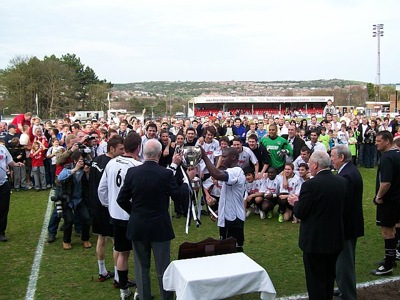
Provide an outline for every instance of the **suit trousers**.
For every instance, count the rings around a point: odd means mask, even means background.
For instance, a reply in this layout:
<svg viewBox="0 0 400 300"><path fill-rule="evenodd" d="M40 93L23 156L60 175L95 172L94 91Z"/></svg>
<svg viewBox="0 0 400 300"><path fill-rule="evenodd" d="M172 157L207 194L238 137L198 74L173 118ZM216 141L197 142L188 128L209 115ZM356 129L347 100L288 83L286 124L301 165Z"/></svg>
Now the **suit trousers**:
<svg viewBox="0 0 400 300"><path fill-rule="evenodd" d="M305 271L307 288L308 292L309 300L332 300L333 296L334 283L336 274L335 273L336 262L339 254L339 252L335 253L309 253L303 252L303 259Z"/></svg>
<svg viewBox="0 0 400 300"><path fill-rule="evenodd" d="M10 198L11 186L9 181L7 181L2 185L0 187L0 234L5 234L5 232L7 225L8 214L10 205Z"/></svg>
<svg viewBox="0 0 400 300"><path fill-rule="evenodd" d="M355 239L346 240L343 249L340 253L336 263L336 280L338 287L342 293L342 299L351 300L356 300L357 298L356 280L355 271L355 254L356 248L357 238L353 238Z"/></svg>
<svg viewBox="0 0 400 300"><path fill-rule="evenodd" d="M163 242L141 241L132 241L134 252L134 267L135 275L139 297L142 300L152 300L151 292L150 273L151 250L153 250L155 261L155 266L158 279L159 287L162 300L173 300L173 292L164 290L162 281L164 273L170 262L170 240Z"/></svg>

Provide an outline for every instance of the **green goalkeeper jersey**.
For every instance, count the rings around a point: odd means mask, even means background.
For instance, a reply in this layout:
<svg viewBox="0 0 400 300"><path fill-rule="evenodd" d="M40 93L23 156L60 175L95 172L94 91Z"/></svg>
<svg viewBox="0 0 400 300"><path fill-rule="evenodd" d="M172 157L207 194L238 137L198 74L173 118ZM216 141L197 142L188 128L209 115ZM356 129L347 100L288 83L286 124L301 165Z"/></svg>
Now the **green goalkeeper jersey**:
<svg viewBox="0 0 400 300"><path fill-rule="evenodd" d="M284 166L285 162L285 158L283 157L278 156L277 152L283 149L287 149L289 151L288 155L291 156L293 155L293 151L291 146L288 142L287 140L282 137L278 136L274 139L273 139L269 136L265 136L261 139L260 143L266 148L270 155L270 166L274 167L276 169L282 168Z"/></svg>

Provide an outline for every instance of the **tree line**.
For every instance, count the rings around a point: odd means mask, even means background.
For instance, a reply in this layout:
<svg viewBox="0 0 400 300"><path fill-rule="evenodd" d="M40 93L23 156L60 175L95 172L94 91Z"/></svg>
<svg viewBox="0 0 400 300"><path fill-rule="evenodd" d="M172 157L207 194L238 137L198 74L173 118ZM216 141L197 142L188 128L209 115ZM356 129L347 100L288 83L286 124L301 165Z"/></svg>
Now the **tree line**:
<svg viewBox="0 0 400 300"><path fill-rule="evenodd" d="M67 53L59 58L54 55L46 56L41 60L36 57L16 57L10 61L10 66L4 70L0 70L0 98L2 104L0 109L8 108L7 114L31 111L45 119L63 117L69 110L100 110L104 111L108 110L107 93L114 86L105 80L100 80L93 69L84 65L76 55ZM116 108L125 108L129 110L141 111L145 107L149 115L157 116L174 113L178 111L187 111L187 101L192 97L213 92L224 92L228 88L233 89L232 85L227 86L216 82L143 82L120 85L116 85L117 89L142 90L151 93L150 97L137 97L131 94L125 99L114 99ZM344 87L332 88L322 87L308 92L309 96L331 95L335 97L335 105L343 105L364 106L366 101L375 101L377 94L377 86L371 83L348 82L337 80L342 85L349 83L354 83L350 91ZM395 93L395 87L391 85L383 85L379 92L379 98L383 101L388 101L390 95ZM292 88L285 91L285 96L294 96ZM38 110L36 104L36 94L38 98ZM160 97L159 93L164 94L164 97ZM326 85L327 81L321 81ZM315 80L310 82L315 84Z"/></svg>
<svg viewBox="0 0 400 300"><path fill-rule="evenodd" d="M108 105L107 100L107 93L112 87L111 83L104 80L100 80L92 68L85 66L75 54L68 53L59 58L54 55L46 56L41 60L36 57L17 57L11 60L8 68L0 72L0 89L3 90L3 108L8 106L8 113L20 113L30 111L36 113L42 118L52 118L63 117L65 113L71 110L107 110ZM38 101L38 113L36 106L36 94Z"/></svg>

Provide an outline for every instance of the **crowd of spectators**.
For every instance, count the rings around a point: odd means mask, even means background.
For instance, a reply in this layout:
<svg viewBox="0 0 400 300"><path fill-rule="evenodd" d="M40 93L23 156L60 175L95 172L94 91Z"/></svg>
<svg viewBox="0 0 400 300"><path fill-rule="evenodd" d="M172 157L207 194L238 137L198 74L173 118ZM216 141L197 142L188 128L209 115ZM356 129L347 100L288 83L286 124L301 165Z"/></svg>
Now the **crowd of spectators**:
<svg viewBox="0 0 400 300"><path fill-rule="evenodd" d="M400 135L399 116L391 120L389 115L382 117L346 114L339 118L334 110L325 108L325 117L319 121L315 115L310 120L300 119L295 115L290 119L283 116L250 119L246 117L223 116L186 119L165 118L150 120L133 117L127 114L119 114L118 119L107 122L104 118L81 122L73 117L48 121L44 121L28 113L17 115L9 125L0 121L0 142L6 146L15 162L22 162L25 166L10 168L9 175L15 191L26 190L33 188L39 191L54 187L56 175L56 154L58 150L66 148L66 137L71 133L76 135L80 143L89 147L92 158L106 153L108 139L116 134L125 138L130 131L138 132L144 142L151 138L158 138L163 145L163 156L160 160L160 164L167 166L177 145L192 145L201 144L204 148L212 147L208 150L209 157L215 160L221 153L220 142L241 149L239 153L249 153L250 160L238 160L243 168L250 165L256 171L255 178L260 180L265 175L268 167L276 168L278 175L282 172L286 163L293 163L300 156L301 148L307 146L311 152L315 150L324 150L328 152L336 145L341 144L347 145L351 151L355 165L373 168L377 163L379 156L375 144L376 133L383 130L390 130L395 138ZM296 174L299 162L296 163L294 173ZM254 163L253 153L259 161ZM201 172L207 174L207 169Z"/></svg>
<svg viewBox="0 0 400 300"><path fill-rule="evenodd" d="M243 200L247 218L259 215L260 219L273 218L275 214L279 222L290 221L294 223L299 222L293 214L293 201L298 199L302 184L310 178L308 162L313 152L319 150L329 153L336 145L344 145L349 148L354 165L366 168L374 168L379 160L379 154L375 145L376 134L380 131L389 130L396 139L400 134L400 115L391 120L389 114L384 117L344 114L339 118L335 111L327 110L321 121L314 115L310 120L300 119L294 114L290 119L286 116L253 118L234 116L210 116L181 119L172 118L148 119L121 114L115 120L93 119L83 122L72 116L52 121L45 121L28 113L17 115L9 125L0 121L0 141L8 150L14 162L19 163L8 167L8 175L14 191L19 192L34 188L38 192L60 186L60 173L68 177L72 173L64 170L69 163L75 171L86 170L86 162L89 167L92 161L110 152L108 141L114 136L118 136L123 142L132 131L141 137L141 144L132 158L144 162L143 147L150 139L158 139L162 146L162 154L158 164L164 167L171 166L174 154L183 146L202 146L209 161L220 169L224 168L221 158L224 149L231 147L236 149L238 153L237 163L246 176L246 193ZM204 205L208 204L212 212L211 217L214 221L218 213L218 205L221 189L221 182L212 178L204 162L199 165L198 175L203 183ZM84 213L85 218L68 218L68 232L74 225L76 234L82 235L84 247L91 248L88 233L89 216ZM49 242L55 241L61 215L57 215L55 207L49 226ZM189 215L188 202L174 202L175 218ZM179 185L183 183L184 175L180 167L174 175ZM71 249L70 238L63 244L65 250ZM111 273L107 271L101 278L109 279ZM80 155L73 155L78 151Z"/></svg>

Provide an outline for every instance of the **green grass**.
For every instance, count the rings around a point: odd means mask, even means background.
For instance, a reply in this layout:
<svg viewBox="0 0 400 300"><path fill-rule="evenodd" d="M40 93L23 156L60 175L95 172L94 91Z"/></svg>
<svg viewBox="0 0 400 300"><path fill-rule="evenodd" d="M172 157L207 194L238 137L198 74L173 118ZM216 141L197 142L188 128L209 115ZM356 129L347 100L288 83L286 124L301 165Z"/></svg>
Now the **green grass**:
<svg viewBox="0 0 400 300"><path fill-rule="evenodd" d="M7 235L9 242L0 244L0 278L1 286L0 299L21 299L25 298L29 277L47 206L48 193L44 192L27 191L12 194ZM116 299L119 295L119 291L112 288L112 280L102 283L96 282L98 270L94 247L88 250L84 250L78 237L73 237L73 249L69 251L64 251L61 246L61 231L55 243L51 244L45 243L35 297L37 299ZM245 226L245 253L266 269L275 287L278 297L286 296L306 292L302 255L298 245L298 224L284 223L278 223L276 214L272 220L261 220L255 215L246 220ZM383 244L379 229L375 224L375 208L371 201L374 195L376 170L361 168L364 181L364 198L365 236L360 238L357 246L356 269L358 282L364 282L377 279L368 273L375 267L374 262L380 260L384 255ZM172 259L176 259L179 245L185 241L199 241L209 236L218 238L218 227L207 217L203 217L203 223L198 229L195 225L191 225L188 236L184 233L185 219L173 219L176 237L172 242ZM112 271L112 249L109 243L107 247L106 266ZM152 290L156 299L160 299L154 271L152 277ZM244 299L259 299L259 294L244 295ZM133 260L131 256L130 272L133 277ZM90 239L95 247L95 235Z"/></svg>

